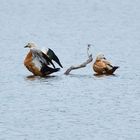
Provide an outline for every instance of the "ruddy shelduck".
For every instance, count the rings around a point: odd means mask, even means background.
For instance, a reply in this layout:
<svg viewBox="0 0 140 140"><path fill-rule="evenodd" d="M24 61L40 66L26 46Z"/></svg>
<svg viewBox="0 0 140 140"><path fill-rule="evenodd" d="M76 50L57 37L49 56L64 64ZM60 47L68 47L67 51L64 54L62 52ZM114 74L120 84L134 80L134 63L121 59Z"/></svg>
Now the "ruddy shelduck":
<svg viewBox="0 0 140 140"><path fill-rule="evenodd" d="M93 65L93 70L98 74L113 74L116 70L117 69L120 67L116 66L112 66L110 62L105 58L103 54L99 54L96 58L96 59Z"/></svg>
<svg viewBox="0 0 140 140"><path fill-rule="evenodd" d="M58 58L54 52L50 49L49 48L44 51L46 52L40 51L42 50L37 49L36 45L33 43L29 43L23 48L30 48L30 50L26 57L25 56L24 64L28 70L34 74L36 76L46 76L52 73L56 72L60 70L60 68L55 68L55 66L53 62L52 61L52 60L56 62L61 68L62 66Z"/></svg>

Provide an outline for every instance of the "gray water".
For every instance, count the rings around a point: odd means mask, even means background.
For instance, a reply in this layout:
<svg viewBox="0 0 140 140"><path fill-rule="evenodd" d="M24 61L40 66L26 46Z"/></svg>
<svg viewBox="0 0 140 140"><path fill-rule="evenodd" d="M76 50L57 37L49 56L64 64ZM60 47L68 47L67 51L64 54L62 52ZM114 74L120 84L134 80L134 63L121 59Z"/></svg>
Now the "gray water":
<svg viewBox="0 0 140 140"><path fill-rule="evenodd" d="M0 0L0 140L140 140L140 64L139 60L140 48L140 2L137 0L105 0L32 0ZM32 74L24 67L23 62L25 56L29 50L22 47L31 41L35 42L40 48L48 47L54 50L59 57L64 67L60 72L54 74L48 78L41 78L37 77L29 78L27 77ZM107 76L97 77L92 70L92 64L89 64L86 68L73 71L67 77L63 74L69 66L79 64L83 62L87 59L86 49L88 43L93 44L91 50L94 60L98 53L102 52L115 65L121 66L116 72L114 76Z"/></svg>

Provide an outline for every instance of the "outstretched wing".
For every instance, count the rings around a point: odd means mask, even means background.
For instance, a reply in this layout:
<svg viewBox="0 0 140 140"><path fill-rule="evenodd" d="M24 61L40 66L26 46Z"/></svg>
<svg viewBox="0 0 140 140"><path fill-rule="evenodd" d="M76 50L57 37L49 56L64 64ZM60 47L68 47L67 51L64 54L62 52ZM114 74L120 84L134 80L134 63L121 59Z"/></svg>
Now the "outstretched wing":
<svg viewBox="0 0 140 140"><path fill-rule="evenodd" d="M48 59L55 61L62 69L63 67L58 57L54 52L54 51L49 48L47 49L43 49L42 52L50 58Z"/></svg>
<svg viewBox="0 0 140 140"><path fill-rule="evenodd" d="M48 65L51 64L55 69L55 66L50 58L42 52L42 54L43 58L47 61Z"/></svg>
<svg viewBox="0 0 140 140"><path fill-rule="evenodd" d="M34 59L38 60L40 63L44 65L44 64L47 65L51 64L55 69L55 67L53 63L49 58L50 57L48 57L41 51L37 49L31 49L32 54L33 58Z"/></svg>

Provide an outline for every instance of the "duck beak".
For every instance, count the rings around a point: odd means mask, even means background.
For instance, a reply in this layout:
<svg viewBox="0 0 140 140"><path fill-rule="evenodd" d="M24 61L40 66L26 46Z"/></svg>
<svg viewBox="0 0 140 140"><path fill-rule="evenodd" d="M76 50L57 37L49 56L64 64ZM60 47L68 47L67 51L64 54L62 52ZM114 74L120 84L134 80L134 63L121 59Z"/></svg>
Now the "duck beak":
<svg viewBox="0 0 140 140"><path fill-rule="evenodd" d="M23 47L26 48L29 46L27 45L25 46Z"/></svg>
<svg viewBox="0 0 140 140"><path fill-rule="evenodd" d="M55 61L61 68L63 68L62 64L61 64L59 59L54 52L50 49L49 48L47 54L50 59Z"/></svg>

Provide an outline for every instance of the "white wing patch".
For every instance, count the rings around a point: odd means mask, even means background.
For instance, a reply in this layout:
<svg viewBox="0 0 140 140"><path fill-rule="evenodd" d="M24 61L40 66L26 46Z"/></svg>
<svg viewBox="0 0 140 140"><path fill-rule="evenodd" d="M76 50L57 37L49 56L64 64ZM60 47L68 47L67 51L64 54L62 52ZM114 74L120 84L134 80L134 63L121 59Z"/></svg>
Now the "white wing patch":
<svg viewBox="0 0 140 140"><path fill-rule="evenodd" d="M45 61L44 58L42 57L42 54L41 54L42 53L40 50L37 49L31 49L32 52L32 61L36 67L39 69L40 71L42 67L42 63L45 63ZM41 62L43 62L41 63Z"/></svg>
<svg viewBox="0 0 140 140"><path fill-rule="evenodd" d="M43 48L41 51L45 54L47 54L48 50L49 49Z"/></svg>
<svg viewBox="0 0 140 140"><path fill-rule="evenodd" d="M32 61L36 67L40 70L41 70L42 65L38 58L37 57L33 58L33 61Z"/></svg>

